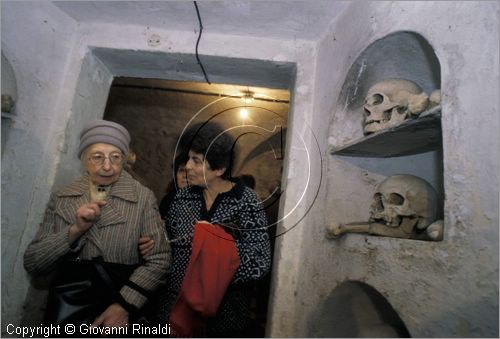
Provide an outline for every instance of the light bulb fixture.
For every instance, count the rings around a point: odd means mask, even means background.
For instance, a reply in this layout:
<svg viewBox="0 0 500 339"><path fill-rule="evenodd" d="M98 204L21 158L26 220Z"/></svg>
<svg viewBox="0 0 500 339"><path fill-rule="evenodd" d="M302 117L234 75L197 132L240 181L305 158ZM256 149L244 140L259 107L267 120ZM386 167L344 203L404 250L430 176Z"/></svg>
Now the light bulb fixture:
<svg viewBox="0 0 500 339"><path fill-rule="evenodd" d="M242 101L246 104L251 104L254 100L254 92L248 91L244 91L246 92L242 92L242 96L241 97Z"/></svg>
<svg viewBox="0 0 500 339"><path fill-rule="evenodd" d="M244 108L240 110L240 118L245 119L247 119L249 115L249 113L247 109Z"/></svg>

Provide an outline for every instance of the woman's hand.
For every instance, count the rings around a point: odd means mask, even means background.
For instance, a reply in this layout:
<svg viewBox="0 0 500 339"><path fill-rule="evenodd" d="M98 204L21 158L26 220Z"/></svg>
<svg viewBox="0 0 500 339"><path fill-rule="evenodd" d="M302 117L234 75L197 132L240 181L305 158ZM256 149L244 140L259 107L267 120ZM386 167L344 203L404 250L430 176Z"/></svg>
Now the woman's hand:
<svg viewBox="0 0 500 339"><path fill-rule="evenodd" d="M143 258L145 260L153 248L154 246L154 240L151 238L147 236L142 236L144 237L139 238L139 243L138 241L139 249L140 253Z"/></svg>
<svg viewBox="0 0 500 339"><path fill-rule="evenodd" d="M90 203L85 204L79 207L76 212L76 223L70 226L69 234L70 242L72 242L76 240L93 226L95 222L97 222L100 217L101 213L101 207L107 203L104 201L95 201Z"/></svg>
<svg viewBox="0 0 500 339"><path fill-rule="evenodd" d="M121 305L117 303L113 303L93 322L91 326L96 327L124 327L128 325L128 313Z"/></svg>
<svg viewBox="0 0 500 339"><path fill-rule="evenodd" d="M99 218L101 214L101 207L107 203L104 201L93 201L93 202L85 204L79 207L76 212L76 226L79 231L84 232L88 230Z"/></svg>

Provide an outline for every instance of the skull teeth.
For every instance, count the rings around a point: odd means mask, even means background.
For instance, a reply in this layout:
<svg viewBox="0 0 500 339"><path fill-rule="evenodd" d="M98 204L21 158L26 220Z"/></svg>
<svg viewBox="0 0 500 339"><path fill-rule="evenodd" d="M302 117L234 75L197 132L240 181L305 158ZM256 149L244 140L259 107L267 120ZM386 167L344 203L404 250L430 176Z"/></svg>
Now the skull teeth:
<svg viewBox="0 0 500 339"><path fill-rule="evenodd" d="M373 214L369 217L370 222L378 222L383 224L387 226L388 227L395 228L401 226L403 219L402 217L398 216L393 217L389 217L386 215L384 215L383 210L382 212L376 213L371 213Z"/></svg>
<svg viewBox="0 0 500 339"><path fill-rule="evenodd" d="M385 119L381 120L372 120L366 121L366 125L374 123L385 123L389 122L389 119Z"/></svg>

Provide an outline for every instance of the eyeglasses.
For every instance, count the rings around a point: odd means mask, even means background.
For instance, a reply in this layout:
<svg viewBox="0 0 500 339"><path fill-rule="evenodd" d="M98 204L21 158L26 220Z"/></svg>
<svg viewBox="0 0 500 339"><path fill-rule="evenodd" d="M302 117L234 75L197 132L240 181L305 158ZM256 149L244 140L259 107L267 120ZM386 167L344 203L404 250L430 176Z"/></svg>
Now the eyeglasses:
<svg viewBox="0 0 500 339"><path fill-rule="evenodd" d="M95 165L103 165L105 161L105 159L109 159L110 163L114 165L122 164L124 157L121 152L116 152L110 153L107 157L102 153L97 152L90 155L88 159Z"/></svg>

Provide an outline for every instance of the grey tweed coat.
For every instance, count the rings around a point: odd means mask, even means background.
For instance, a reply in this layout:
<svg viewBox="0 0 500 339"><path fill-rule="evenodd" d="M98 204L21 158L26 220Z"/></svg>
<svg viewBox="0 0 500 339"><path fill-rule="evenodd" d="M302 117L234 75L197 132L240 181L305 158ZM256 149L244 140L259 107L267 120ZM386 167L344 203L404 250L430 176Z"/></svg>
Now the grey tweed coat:
<svg viewBox="0 0 500 339"><path fill-rule="evenodd" d="M159 214L156 200L151 190L142 185L130 176L126 171L122 171L119 180L113 184L110 190L106 205L101 208L101 217L76 243L70 244L68 239L69 231L69 226L76 222L75 211L83 204L89 202L89 180L88 175L84 175L60 191L52 195L39 230L34 239L29 245L24 255L24 265L26 270L33 274L47 273L55 269L63 256L71 252L77 252L80 259L91 259L101 255L105 261L126 264L137 264L142 263L131 275L130 280L147 291L153 291L162 283L166 272L170 264L171 252L167 242L162 220ZM125 285L120 291L126 301L138 307L143 306L147 300L145 296ZM155 247L146 259L142 261L138 248L138 239L142 236L149 236L155 241Z"/></svg>

